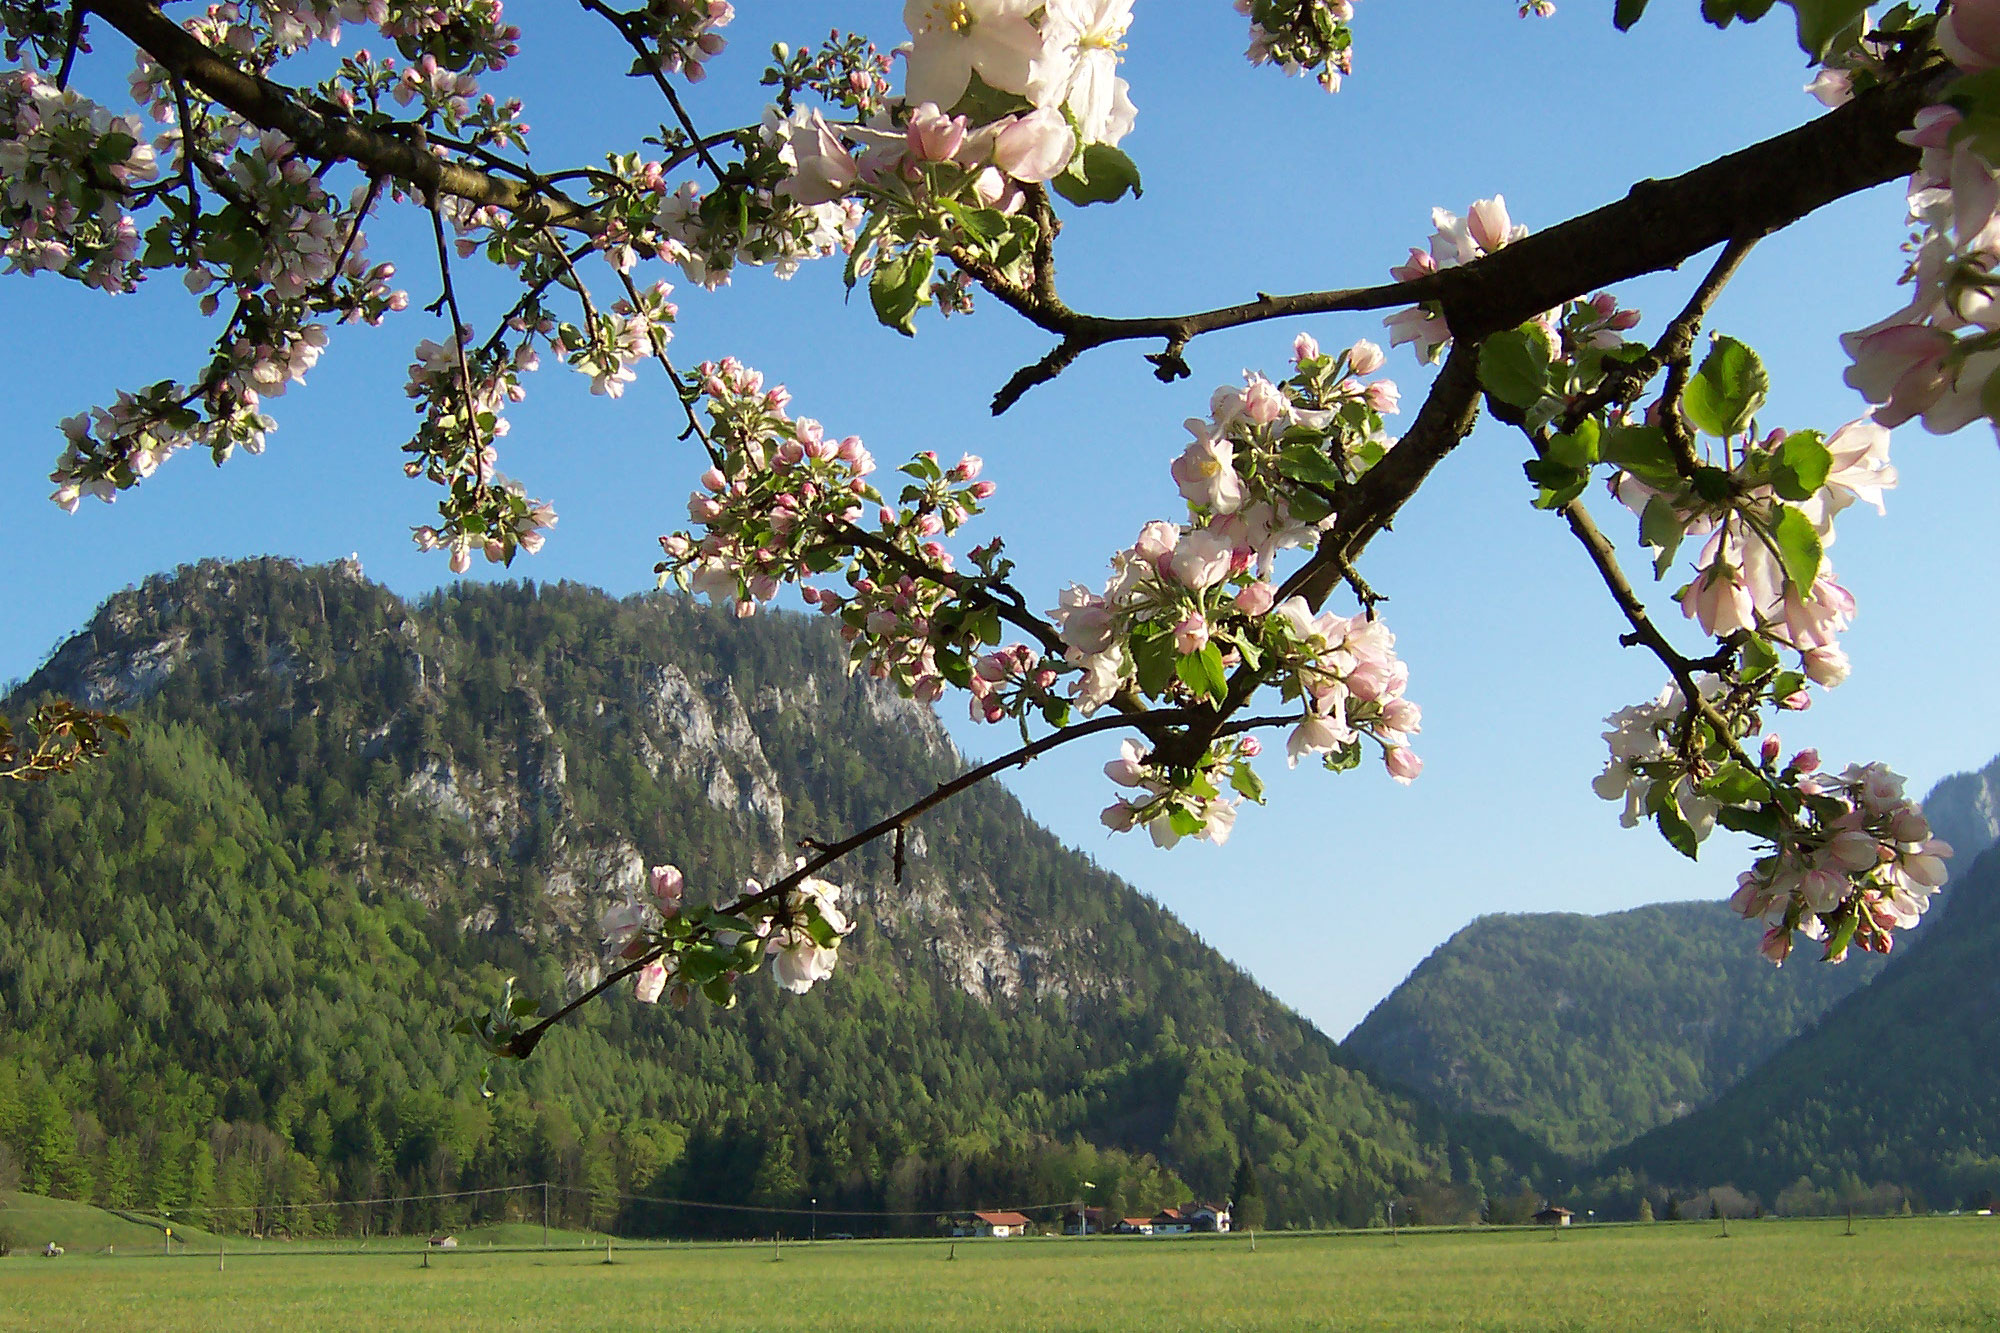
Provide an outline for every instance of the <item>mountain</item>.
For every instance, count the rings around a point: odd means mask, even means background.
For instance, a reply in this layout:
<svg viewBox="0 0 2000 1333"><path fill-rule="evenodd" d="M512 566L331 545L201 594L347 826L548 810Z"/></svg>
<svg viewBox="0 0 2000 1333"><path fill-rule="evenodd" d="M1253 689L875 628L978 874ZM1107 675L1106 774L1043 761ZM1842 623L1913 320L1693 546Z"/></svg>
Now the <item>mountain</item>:
<svg viewBox="0 0 2000 1333"><path fill-rule="evenodd" d="M54 692L128 715L134 737L76 778L0 794L0 1173L21 1187L119 1206L192 1209L221 1225L414 1227L469 1220L466 1206L425 1202L306 1214L292 1204L554 1182L555 1221L648 1230L798 1233L809 1208L906 1213L892 1225L923 1230L937 1209L1071 1200L1134 1208L1229 1192L1247 1166L1270 1225L1366 1221L1393 1191L1442 1182L1518 1187L1544 1166L1533 1144L1499 1123L1444 1115L1363 1075L1335 1046L1148 900L1035 826L1006 792L988 786L914 825L900 883L884 846L837 866L859 924L834 978L800 997L753 977L739 1009L644 1007L620 990L556 1031L526 1064L495 1067L484 1098L477 1051L447 1032L457 1016L490 1007L511 975L530 994L558 1001L599 979L597 915L639 887L648 863L679 863L698 896L786 867L798 838L835 836L902 807L964 767L929 710L845 673L840 642L821 621L779 616L744 622L674 596L614 599L576 586L462 586L411 606L365 580L352 562L312 569L266 560L190 567L113 598L4 707Z"/></svg>
<svg viewBox="0 0 2000 1333"><path fill-rule="evenodd" d="M1572 1158L1589 1158L1710 1101L1873 973L1874 956L1838 967L1773 967L1754 951L1755 931L1721 902L1658 904L1608 915L1505 914L1480 917L1443 943L1349 1035L1344 1048L1383 1075L1447 1106L1502 1117Z"/></svg>
<svg viewBox="0 0 2000 1333"><path fill-rule="evenodd" d="M1478 918L1437 949L1346 1038L1345 1048L1375 1071L1449 1108L1499 1116L1572 1158L1592 1158L1710 1102L1819 1020L1831 1007L1876 978L1885 959L1859 953L1839 967L1796 965L1776 970L1754 953L1754 930L1719 901L1655 905L1606 915L1502 914ZM1960 868L2000 838L2000 758L1980 772L1954 775L1937 784L1923 803L1935 830L1957 848ZM1949 890L1935 901L1929 921L1940 919Z"/></svg>
<svg viewBox="0 0 2000 1333"><path fill-rule="evenodd" d="M1626 1168L1675 1185L1727 1183L1770 1200L1797 1185L1835 1199L1880 1182L1913 1190L1935 1207L1989 1200L2000 1187L2000 933L2000 847L1987 850L1954 878L1952 891L1938 918L1906 954L1898 953L1875 981L1831 1009L1820 1021L1703 1111L1654 1131L1610 1156L1605 1169Z"/></svg>

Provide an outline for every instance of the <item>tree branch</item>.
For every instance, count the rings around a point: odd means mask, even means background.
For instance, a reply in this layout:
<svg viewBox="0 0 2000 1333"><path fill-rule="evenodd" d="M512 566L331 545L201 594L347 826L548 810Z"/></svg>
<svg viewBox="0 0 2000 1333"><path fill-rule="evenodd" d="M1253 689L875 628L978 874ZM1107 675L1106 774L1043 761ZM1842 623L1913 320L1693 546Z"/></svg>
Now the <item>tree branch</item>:
<svg viewBox="0 0 2000 1333"><path fill-rule="evenodd" d="M595 234L602 225L592 210L548 186L532 187L442 159L408 139L357 125L329 107L323 111L306 106L294 91L244 71L219 56L145 0L90 0L89 8L173 74L258 127L283 132L314 158L354 161L372 174L383 174L421 190L429 199L451 196L531 220Z"/></svg>
<svg viewBox="0 0 2000 1333"><path fill-rule="evenodd" d="M1056 354L1016 374L995 399L995 413L1006 410L1031 388L1052 379L1085 351L1118 341L1161 337L1173 351L1200 334L1283 318L1439 301L1457 340L1475 341L1582 295L1646 273L1671 268L1720 243L1769 234L1840 198L1910 173L1917 166L1918 151L1897 140L1921 107L1935 100L1930 70L1870 91L1822 117L1671 179L1640 181L1623 199L1524 238L1483 259L1405 283L1282 296L1260 294L1254 301L1195 313L1163 317L1107 318L1070 311L1060 300L1018 287L993 292L1001 301L1063 340Z"/></svg>

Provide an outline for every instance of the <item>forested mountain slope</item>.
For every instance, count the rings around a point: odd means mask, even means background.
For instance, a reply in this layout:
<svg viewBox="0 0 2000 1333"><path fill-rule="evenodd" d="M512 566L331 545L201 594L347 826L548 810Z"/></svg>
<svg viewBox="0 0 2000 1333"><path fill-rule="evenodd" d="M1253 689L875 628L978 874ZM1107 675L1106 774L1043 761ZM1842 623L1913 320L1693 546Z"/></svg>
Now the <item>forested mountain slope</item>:
<svg viewBox="0 0 2000 1333"><path fill-rule="evenodd" d="M1776 969L1755 952L1755 931L1721 901L1660 904L1607 915L1511 914L1480 917L1438 948L1347 1037L1344 1047L1381 1073L1447 1105L1502 1117L1572 1157L1591 1157L1710 1101L1871 975L1878 959L1863 955L1838 968L1802 964Z"/></svg>
<svg viewBox="0 0 2000 1333"><path fill-rule="evenodd" d="M1574 1158L1593 1157L1711 1102L1880 972L1885 959L1860 953L1838 967L1815 966L1808 953L1786 968L1774 969L1754 952L1755 929L1718 901L1663 904L1610 914L1500 914L1477 919L1438 948L1348 1036L1344 1045L1371 1068L1450 1108L1499 1116ZM1955 844L1959 873L2000 837L2000 758L1981 771L1944 778L1925 798L1925 809L1938 835ZM1948 886L1915 937L1928 932L1954 890Z"/></svg>
<svg viewBox="0 0 2000 1333"><path fill-rule="evenodd" d="M861 923L833 980L798 998L757 979L738 1010L646 1008L620 993L555 1034L525 1066L500 1066L482 1099L477 1051L447 1033L457 1016L491 1004L505 978L557 998L598 976L596 917L657 861L681 864L695 893L720 893L783 864L800 836L831 837L907 803L961 766L929 711L844 675L837 641L822 624L783 616L746 623L669 596L616 601L581 587L464 587L410 607L347 567L258 562L194 566L116 597L7 706L52 690L128 714L134 739L75 779L0 795L0 1170L32 1188L117 1204L215 1209L309 1201L554 1179L560 1215L601 1225L747 1231L802 1225L804 1207L924 1210L1074 1197L1086 1177L1113 1207L1227 1193L1248 1159L1271 1224L1367 1220L1393 1188L1454 1174L1509 1186L1534 1169L1535 1150L1505 1126L1443 1116L1358 1074L1336 1048L1157 907L1033 824L1006 793L991 787L924 817L899 886L880 847L840 867ZM621 1191L799 1210L793 1218L621 1204ZM429 1204L369 1223L427 1225Z"/></svg>
<svg viewBox="0 0 2000 1333"><path fill-rule="evenodd" d="M1914 1188L1933 1206L1946 1207L2000 1191L2000 923L2000 849L1989 850L1955 876L1949 902L1907 955L1895 956L1874 982L1832 1009L1814 1029L1796 1039L1708 1108L1659 1129L1612 1155L1606 1169L1630 1166L1661 1182L1686 1185L1730 1183L1769 1199L1803 1177L1825 1192L1882 1182Z"/></svg>

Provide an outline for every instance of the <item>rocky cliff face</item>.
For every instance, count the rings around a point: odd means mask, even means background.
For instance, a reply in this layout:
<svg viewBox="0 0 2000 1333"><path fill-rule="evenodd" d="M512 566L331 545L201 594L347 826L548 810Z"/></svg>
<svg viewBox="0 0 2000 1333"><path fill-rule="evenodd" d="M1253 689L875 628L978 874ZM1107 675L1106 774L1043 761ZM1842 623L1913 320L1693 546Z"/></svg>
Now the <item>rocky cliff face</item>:
<svg viewBox="0 0 2000 1333"><path fill-rule="evenodd" d="M931 709L824 661L797 678L759 683L745 700L732 676L697 662L638 661L615 673L615 688L559 701L553 720L547 682L509 680L491 745L479 759L424 741L424 717L463 708L480 667L423 608L413 609L362 579L358 563L343 560L300 583L304 606L279 610L256 567L207 563L111 599L84 631L67 642L28 686L113 711L144 707L200 661L211 671L219 662L231 685L220 701L232 711L332 723L342 747L399 770L395 802L461 830L468 865L496 876L528 872L538 888L532 912L469 896L433 868L380 871L381 883L450 915L464 933L510 932L525 944L560 953L569 983L588 986L600 976L595 920L607 906L643 893L648 859L627 828L582 815L571 782L567 727L581 702L595 739L627 755L657 781L694 792L727 823L759 874L784 868L793 852L782 780L766 747L798 744L785 722L839 705L873 730L914 743L943 777L962 763ZM1063 947L1087 942L1055 931L1028 938L991 876L937 863L920 829L908 839L904 880L866 875L848 889L890 941L925 953L965 994L984 1001L1049 998L1103 991L1104 984L1056 962ZM370 677L369 699L339 698L338 670L358 661ZM294 611L324 631L325 652L288 622Z"/></svg>

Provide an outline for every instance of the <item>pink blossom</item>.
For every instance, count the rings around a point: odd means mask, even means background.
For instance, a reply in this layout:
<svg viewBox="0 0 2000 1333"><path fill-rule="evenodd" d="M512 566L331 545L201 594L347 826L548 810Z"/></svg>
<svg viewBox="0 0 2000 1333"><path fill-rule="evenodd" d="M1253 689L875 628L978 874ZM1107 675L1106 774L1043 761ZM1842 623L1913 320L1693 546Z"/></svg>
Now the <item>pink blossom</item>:
<svg viewBox="0 0 2000 1333"><path fill-rule="evenodd" d="M1184 656L1201 652L1209 643L1210 629L1205 619L1197 613L1189 615L1175 626L1173 633L1176 650Z"/></svg>
<svg viewBox="0 0 2000 1333"><path fill-rule="evenodd" d="M1268 614L1275 603L1277 589L1267 580L1259 580L1238 591L1234 601L1235 606L1244 614L1254 618Z"/></svg>
<svg viewBox="0 0 2000 1333"><path fill-rule="evenodd" d="M1254 374L1249 376L1243 398L1245 416L1257 425L1269 425L1288 413L1290 405L1282 391L1263 376Z"/></svg>
<svg viewBox="0 0 2000 1333"><path fill-rule="evenodd" d="M1371 374L1380 369L1386 360L1386 355L1381 347L1368 340L1364 339L1356 342L1346 353L1350 370L1353 374L1364 376Z"/></svg>
<svg viewBox="0 0 2000 1333"><path fill-rule="evenodd" d="M1169 560L1169 569L1173 577L1185 586L1198 591L1219 583L1229 575L1233 553L1232 543L1225 537L1209 527L1190 531L1180 539Z"/></svg>
<svg viewBox="0 0 2000 1333"><path fill-rule="evenodd" d="M1031 183L1047 182L1065 170L1076 151L1075 135L1059 111L1043 107L1003 123L992 148L993 164L1015 180Z"/></svg>
<svg viewBox="0 0 2000 1333"><path fill-rule="evenodd" d="M1938 24L1936 35L1937 44L1947 57L1963 71L1973 73L2000 66L2000 4L1992 0L1958 0Z"/></svg>
<svg viewBox="0 0 2000 1333"><path fill-rule="evenodd" d="M1401 784L1408 785L1423 771L1423 761L1412 750L1401 746L1392 746L1385 752L1384 759L1385 765L1392 778Z"/></svg>
<svg viewBox="0 0 2000 1333"><path fill-rule="evenodd" d="M1208 509L1218 515L1229 515L1241 508L1248 493L1233 464L1234 446L1226 437L1201 433L1170 466L1170 472L1182 496L1190 505Z"/></svg>
<svg viewBox="0 0 2000 1333"><path fill-rule="evenodd" d="M1293 362L1297 364L1318 358L1321 354L1321 349L1316 339L1310 333L1302 332L1296 336L1293 347Z"/></svg>
<svg viewBox="0 0 2000 1333"><path fill-rule="evenodd" d="M942 112L936 104L925 102L917 107L911 116L905 131L910 153L920 160L939 162L948 161L956 154L966 138L968 123L965 117L951 117Z"/></svg>

